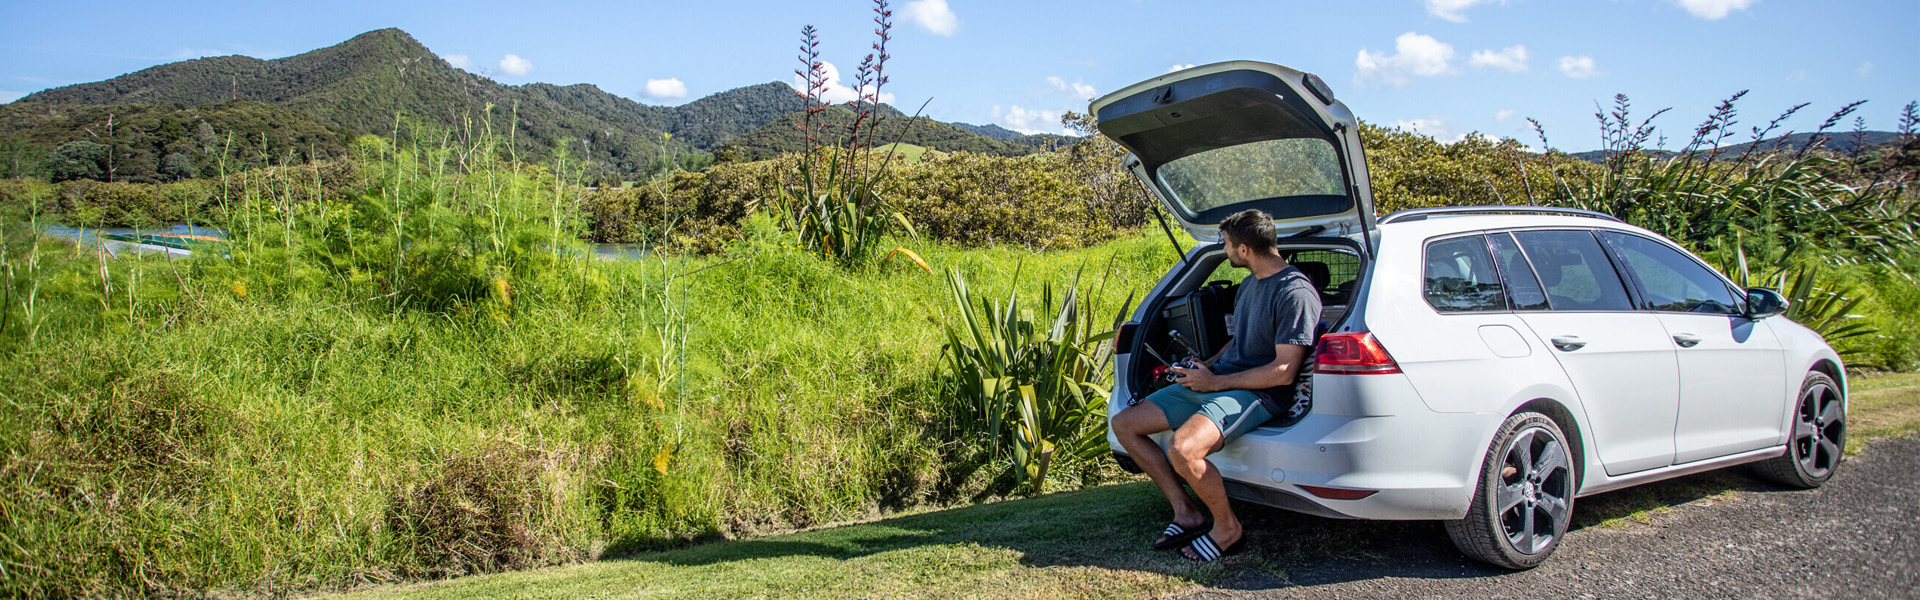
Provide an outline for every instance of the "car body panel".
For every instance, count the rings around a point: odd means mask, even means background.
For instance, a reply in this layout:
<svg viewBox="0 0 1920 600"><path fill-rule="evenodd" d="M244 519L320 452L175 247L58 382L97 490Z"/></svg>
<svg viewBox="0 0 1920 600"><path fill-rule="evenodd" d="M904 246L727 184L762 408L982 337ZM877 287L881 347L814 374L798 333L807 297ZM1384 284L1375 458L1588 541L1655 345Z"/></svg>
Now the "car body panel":
<svg viewBox="0 0 1920 600"><path fill-rule="evenodd" d="M1754 321L1739 316L1674 313L1655 313L1672 339L1699 340L1689 347L1674 347L1680 370L1680 403L1675 428L1675 463L1684 463L1766 447L1779 442L1779 419L1794 394L1778 378L1753 376L1757 373L1785 372L1785 355L1768 320Z"/></svg>

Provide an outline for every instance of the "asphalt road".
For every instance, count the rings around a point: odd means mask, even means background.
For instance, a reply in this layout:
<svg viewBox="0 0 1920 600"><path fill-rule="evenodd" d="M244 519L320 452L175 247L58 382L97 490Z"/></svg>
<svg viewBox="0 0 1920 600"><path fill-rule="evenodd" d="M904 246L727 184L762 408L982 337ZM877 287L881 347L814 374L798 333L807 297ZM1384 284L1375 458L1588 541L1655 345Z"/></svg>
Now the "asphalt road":
<svg viewBox="0 0 1920 600"><path fill-rule="evenodd" d="M1920 598L1920 439L1879 440L1843 463L1834 478L1816 491L1790 490L1758 480L1735 468L1582 499L1576 504L1575 527L1548 562L1528 572L1508 572L1468 560L1455 551L1438 524L1412 523L1370 529L1362 555L1276 565L1255 559L1225 566L1232 571L1205 590L1180 596L1193 599L1262 598ZM1269 554L1286 543L1285 519L1276 530L1259 530L1256 515L1249 520L1257 545Z"/></svg>

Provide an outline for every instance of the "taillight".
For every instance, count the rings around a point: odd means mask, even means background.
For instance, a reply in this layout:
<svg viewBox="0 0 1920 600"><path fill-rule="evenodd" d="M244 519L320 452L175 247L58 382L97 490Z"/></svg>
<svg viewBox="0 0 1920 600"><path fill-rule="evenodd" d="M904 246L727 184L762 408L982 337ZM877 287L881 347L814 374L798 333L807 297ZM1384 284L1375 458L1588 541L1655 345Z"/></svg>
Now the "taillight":
<svg viewBox="0 0 1920 600"><path fill-rule="evenodd" d="M1369 331L1329 333L1321 337L1316 350L1316 373L1349 374L1396 374L1401 372L1397 364Z"/></svg>

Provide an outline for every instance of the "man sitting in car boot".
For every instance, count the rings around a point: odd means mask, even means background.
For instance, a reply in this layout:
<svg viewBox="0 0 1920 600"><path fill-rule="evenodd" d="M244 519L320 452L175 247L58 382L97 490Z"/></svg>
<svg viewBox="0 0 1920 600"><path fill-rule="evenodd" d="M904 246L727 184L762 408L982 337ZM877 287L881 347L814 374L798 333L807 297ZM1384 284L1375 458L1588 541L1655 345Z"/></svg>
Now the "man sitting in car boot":
<svg viewBox="0 0 1920 600"><path fill-rule="evenodd" d="M1221 473L1205 457L1278 415L1286 421L1298 420L1310 406L1310 376L1315 330L1322 306L1316 287L1300 270L1287 263L1276 249L1276 232L1269 214L1254 209L1231 215L1219 225L1229 263L1252 272L1238 287L1229 342L1214 356L1192 368L1170 367L1178 376L1176 383L1148 396L1147 401L1124 409L1110 422L1117 439L1172 504L1174 519L1154 546L1157 550L1178 547L1186 558L1210 562L1239 549L1244 529L1230 508ZM1207 510L1203 512L1182 489L1176 474L1190 485ZM1165 451L1148 435L1170 430L1174 431Z"/></svg>

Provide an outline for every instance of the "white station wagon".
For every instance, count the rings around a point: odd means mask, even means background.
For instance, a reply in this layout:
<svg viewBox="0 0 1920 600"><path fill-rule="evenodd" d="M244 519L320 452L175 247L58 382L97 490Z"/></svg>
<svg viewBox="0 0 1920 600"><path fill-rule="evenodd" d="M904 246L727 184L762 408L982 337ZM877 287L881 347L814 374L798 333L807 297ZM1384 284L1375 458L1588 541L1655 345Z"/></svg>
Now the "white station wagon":
<svg viewBox="0 0 1920 600"><path fill-rule="evenodd" d="M1120 332L1110 416L1162 386L1153 369L1188 354L1208 355L1224 344L1234 286L1216 225L1230 214L1254 207L1274 216L1281 254L1313 280L1324 298L1310 412L1291 423L1278 418L1210 456L1236 499L1327 517L1398 520L1441 520L1458 548L1474 558L1509 568L1530 568L1549 556L1567 530L1576 497L1747 462L1789 486L1814 487L1829 479L1841 458L1847 408L1844 364L1818 334L1781 316L1786 300L1770 289L1741 290L1692 254L1658 235L1600 213L1545 207L1472 207L1407 210L1376 218L1357 121L1317 77L1277 65L1245 61L1205 65L1142 82L1092 102L1100 132L1133 152L1126 165L1200 244L1158 282ZM1108 440L1122 466L1138 471L1111 433Z"/></svg>

